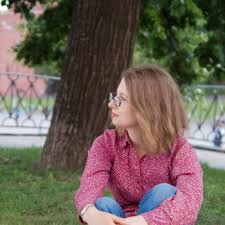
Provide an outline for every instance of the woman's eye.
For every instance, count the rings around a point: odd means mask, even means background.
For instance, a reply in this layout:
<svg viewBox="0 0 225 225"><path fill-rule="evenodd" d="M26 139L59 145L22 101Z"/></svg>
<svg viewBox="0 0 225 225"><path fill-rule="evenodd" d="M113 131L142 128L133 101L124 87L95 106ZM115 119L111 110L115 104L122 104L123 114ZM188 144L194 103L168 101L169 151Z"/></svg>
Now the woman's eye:
<svg viewBox="0 0 225 225"><path fill-rule="evenodd" d="M120 96L119 97L120 99L124 101L127 101L124 97Z"/></svg>
<svg viewBox="0 0 225 225"><path fill-rule="evenodd" d="M126 101L127 101L127 99L119 95L116 95L116 96L119 100Z"/></svg>

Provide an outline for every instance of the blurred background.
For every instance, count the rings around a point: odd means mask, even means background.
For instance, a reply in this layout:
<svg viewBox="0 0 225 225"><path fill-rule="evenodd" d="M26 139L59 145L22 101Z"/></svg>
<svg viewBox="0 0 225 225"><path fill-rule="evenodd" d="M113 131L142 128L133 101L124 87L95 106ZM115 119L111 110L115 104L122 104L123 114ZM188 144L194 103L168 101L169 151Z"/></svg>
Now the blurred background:
<svg viewBox="0 0 225 225"><path fill-rule="evenodd" d="M224 192L225 168L225 20L224 12L225 1L219 0L135 0L125 1L111 0L105 1L81 0L0 0L0 183L0 225L71 224L79 224L73 205L73 191L79 187L80 176L85 162L88 147L96 136L109 126L107 111L108 92L115 89L122 70L131 65L150 64L158 64L166 68L178 83L184 101L189 123L185 136L193 147L203 167L204 173L205 200L196 224L225 224Z"/></svg>

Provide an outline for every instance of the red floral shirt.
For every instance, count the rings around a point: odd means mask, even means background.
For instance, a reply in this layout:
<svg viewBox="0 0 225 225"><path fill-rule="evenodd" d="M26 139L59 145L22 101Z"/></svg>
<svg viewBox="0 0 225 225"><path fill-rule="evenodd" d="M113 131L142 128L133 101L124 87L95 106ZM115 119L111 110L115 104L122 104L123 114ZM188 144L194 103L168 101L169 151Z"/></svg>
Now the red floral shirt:
<svg viewBox="0 0 225 225"><path fill-rule="evenodd" d="M168 153L153 156L145 155L140 159L135 150L130 143L129 137L127 133L121 137L117 136L115 129L109 130L108 128L103 134L96 138L91 148L88 152L88 156L85 168L82 176L79 190L75 193L75 204L79 215L84 206L90 203L94 204L98 198L102 196L105 188L108 187L110 190L114 199L120 204L124 211L126 216L132 216L136 215L139 203L146 192L159 183L168 183L176 186L177 191L175 196L169 198L161 203L159 207L142 215L149 225L183 225L194 224L195 222L203 200L203 175L202 170L195 153L190 144L183 138L178 136Z"/></svg>

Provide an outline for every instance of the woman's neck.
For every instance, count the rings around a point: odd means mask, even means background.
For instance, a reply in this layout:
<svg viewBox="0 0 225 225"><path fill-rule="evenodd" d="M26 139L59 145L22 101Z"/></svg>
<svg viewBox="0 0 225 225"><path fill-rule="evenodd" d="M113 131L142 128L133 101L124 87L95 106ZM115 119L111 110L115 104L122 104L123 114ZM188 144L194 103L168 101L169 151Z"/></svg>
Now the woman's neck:
<svg viewBox="0 0 225 225"><path fill-rule="evenodd" d="M134 148L137 152L139 154L143 154L145 151L143 142L141 136L140 130L137 128L130 128L126 130L128 131L127 132L130 140Z"/></svg>

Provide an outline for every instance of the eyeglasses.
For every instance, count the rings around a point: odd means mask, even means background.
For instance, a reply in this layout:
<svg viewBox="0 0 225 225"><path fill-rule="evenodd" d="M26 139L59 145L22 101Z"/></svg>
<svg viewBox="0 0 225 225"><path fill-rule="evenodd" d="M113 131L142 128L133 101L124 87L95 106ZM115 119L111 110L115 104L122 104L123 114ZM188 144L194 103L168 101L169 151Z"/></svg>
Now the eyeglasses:
<svg viewBox="0 0 225 225"><path fill-rule="evenodd" d="M118 96L117 97L115 93L111 93L110 91L109 98L110 103L113 99L113 103L117 108L121 106L122 102L126 102L128 101Z"/></svg>

